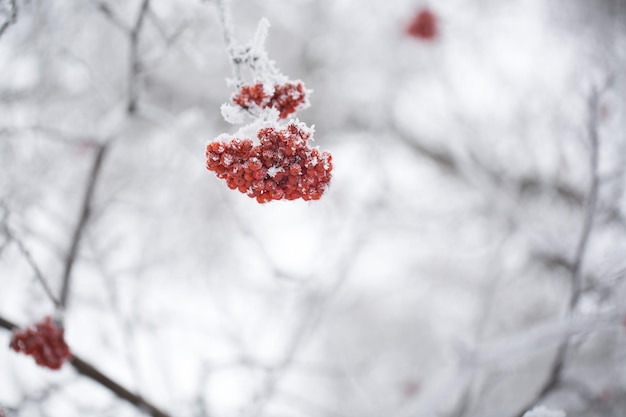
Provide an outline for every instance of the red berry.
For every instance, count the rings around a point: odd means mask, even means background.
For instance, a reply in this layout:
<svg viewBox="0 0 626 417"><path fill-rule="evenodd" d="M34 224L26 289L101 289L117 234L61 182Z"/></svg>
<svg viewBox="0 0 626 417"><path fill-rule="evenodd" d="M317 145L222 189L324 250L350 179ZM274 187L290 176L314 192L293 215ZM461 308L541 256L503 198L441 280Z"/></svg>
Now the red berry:
<svg viewBox="0 0 626 417"><path fill-rule="evenodd" d="M290 82L274 85L274 91L272 95L267 94L262 83L258 82L253 85L245 85L241 87L239 92L231 98L233 102L244 109L253 111L255 107L262 108L275 108L279 113L279 118L284 119L293 113L302 108L307 104L306 97L306 90L301 82L296 83Z"/></svg>
<svg viewBox="0 0 626 417"><path fill-rule="evenodd" d="M50 317L46 317L41 322L37 323L35 329L14 330L10 344L10 348L17 352L20 352L33 357L38 365L50 368L55 370L60 369L66 359L71 358L71 353L64 339L64 329L56 326Z"/></svg>
<svg viewBox="0 0 626 417"><path fill-rule="evenodd" d="M309 148L307 142L312 134L292 122L285 129L263 128L256 133L261 145L252 146L252 141L235 138L230 141L213 142L207 145L207 169L215 172L218 177L224 179L230 189L236 189L261 203L284 199L290 200L301 198L308 200L320 199L331 178L332 158L330 154Z"/></svg>
<svg viewBox="0 0 626 417"><path fill-rule="evenodd" d="M433 12L428 9L424 8L417 13L406 29L406 33L410 36L424 40L433 40L437 35L437 18Z"/></svg>

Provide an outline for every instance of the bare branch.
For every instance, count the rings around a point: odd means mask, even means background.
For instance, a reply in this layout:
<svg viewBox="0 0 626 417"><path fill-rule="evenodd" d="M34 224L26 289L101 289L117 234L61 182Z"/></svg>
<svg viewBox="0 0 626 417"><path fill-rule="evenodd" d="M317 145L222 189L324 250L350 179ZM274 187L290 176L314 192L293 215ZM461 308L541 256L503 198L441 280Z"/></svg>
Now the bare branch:
<svg viewBox="0 0 626 417"><path fill-rule="evenodd" d="M170 415L139 395L132 392L119 383L110 378L87 361L75 355L68 361L78 373L96 382L109 390L120 398L125 400L154 417L171 417ZM0 327L10 331L19 328L18 325L0 316Z"/></svg>
<svg viewBox="0 0 626 417"><path fill-rule="evenodd" d="M570 310L574 308L578 302L583 284L582 279L582 271L583 261L585 253L591 233L596 209L598 193L600 182L598 168L599 145L598 128L598 110L599 92L595 89L591 95L588 105L589 115L588 132L590 143L590 152L591 182L589 188L586 211L580 238L574 257L573 270L573 283L572 294L569 305Z"/></svg>
<svg viewBox="0 0 626 417"><path fill-rule="evenodd" d="M589 120L588 125L588 132L590 143L590 151L589 160L591 176L582 228L572 263L572 286L568 309L569 314L575 310L579 302L583 287L583 279L582 270L584 258L591 234L596 208L600 183L598 168L599 145L598 124L598 113L599 91L594 88L588 101ZM560 385L563 370L569 348L570 337L566 337L560 344L546 380L535 397L518 415L520 417L530 408L544 400L547 395Z"/></svg>
<svg viewBox="0 0 626 417"><path fill-rule="evenodd" d="M130 31L129 35L130 41L130 54L129 58L130 64L128 87L128 99L127 110L129 114L134 114L137 110L137 105L139 93L139 77L141 70L141 64L139 56L139 36L143 26L150 4L150 0L142 0L142 3L133 27Z"/></svg>
<svg viewBox="0 0 626 417"><path fill-rule="evenodd" d="M117 15L107 4L102 2L98 2L97 6L99 11L103 13L104 16L115 26L121 31L127 35L130 35L131 29Z"/></svg>
<svg viewBox="0 0 626 417"><path fill-rule="evenodd" d="M26 247L22 240L18 238L8 226L4 224L4 230L7 236L11 241L15 242L18 248L23 255L26 261L33 270L36 278L42 286L47 297L50 299L57 309L61 308L60 302L55 296L47 281L44 277L43 274L38 266L29 250Z"/></svg>
<svg viewBox="0 0 626 417"><path fill-rule="evenodd" d="M66 309L67 305L72 271L76 261L79 244L84 230L91 213L93 196L95 187L99 178L105 154L107 149L107 145L100 145L97 151L89 177L78 222L74 230L71 241L70 248L66 256L62 278L62 286L60 298L60 305L62 309Z"/></svg>
<svg viewBox="0 0 626 417"><path fill-rule="evenodd" d="M9 0L10 7L10 11L6 21L1 25L0 26L0 38L4 33L9 27L17 22L18 12L17 3L16 5L16 0Z"/></svg>

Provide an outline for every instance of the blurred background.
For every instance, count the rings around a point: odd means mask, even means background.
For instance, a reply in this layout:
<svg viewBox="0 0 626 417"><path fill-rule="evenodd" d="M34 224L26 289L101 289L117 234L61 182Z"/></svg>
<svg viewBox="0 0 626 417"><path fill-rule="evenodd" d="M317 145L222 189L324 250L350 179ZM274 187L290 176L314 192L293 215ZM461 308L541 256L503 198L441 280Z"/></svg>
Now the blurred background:
<svg viewBox="0 0 626 417"><path fill-rule="evenodd" d="M235 37L243 44L252 37L262 16L271 22L266 51L283 73L311 88L311 107L297 116L315 129L315 145L333 154L332 184L320 201L283 201L261 204L231 189L205 169L205 143L239 128L223 121L219 108L234 93L224 80L232 76L216 0L0 0L0 317L25 327L56 311L42 286L42 277L58 295L69 266L71 279L64 318L66 338L72 352L173 417L419 417L515 417L538 405L566 411L568 416L626 416L626 283L626 225L624 197L626 145L626 2L622 0L444 0L230 0ZM9 417L142 416L151 411L132 404L67 364L59 372L45 369L8 348L12 332L0 328L0 406Z"/></svg>

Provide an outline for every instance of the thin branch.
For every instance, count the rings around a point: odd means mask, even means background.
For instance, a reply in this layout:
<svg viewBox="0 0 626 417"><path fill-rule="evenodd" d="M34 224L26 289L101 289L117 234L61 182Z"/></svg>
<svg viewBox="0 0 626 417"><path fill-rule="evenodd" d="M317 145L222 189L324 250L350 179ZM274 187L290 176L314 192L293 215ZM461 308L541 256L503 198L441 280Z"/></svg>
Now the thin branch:
<svg viewBox="0 0 626 417"><path fill-rule="evenodd" d="M8 226L4 224L4 230L7 236L11 241L15 242L18 248L23 255L26 261L34 272L36 278L42 286L46 295L58 310L61 308L61 303L54 294L52 290L29 250L26 247L22 240L18 238Z"/></svg>
<svg viewBox="0 0 626 417"><path fill-rule="evenodd" d="M574 257L573 270L573 283L572 294L569 306L571 311L575 307L579 299L583 285L582 278L582 269L584 257L591 233L595 215L600 183L598 166L599 152L598 117L598 110L599 92L594 90L589 100L589 113L588 132L590 143L590 163L592 179L589 188L586 211L580 238Z"/></svg>
<svg viewBox="0 0 626 417"><path fill-rule="evenodd" d="M126 23L122 21L122 20L106 3L98 2L97 6L99 11L115 26L124 33L129 36L131 31L131 30Z"/></svg>
<svg viewBox="0 0 626 417"><path fill-rule="evenodd" d="M154 417L170 417L170 415L139 395L132 392L100 371L96 367L75 355L70 359L70 364L81 374L98 383L108 389L116 395L132 404L138 408L146 411L146 413Z"/></svg>
<svg viewBox="0 0 626 417"><path fill-rule="evenodd" d="M128 86L128 99L127 110L130 115L136 113L139 93L139 77L141 70L141 63L139 55L139 36L143 26L150 4L150 0L142 0L142 1L135 23L131 29L129 34L130 42L130 54L129 58L130 64Z"/></svg>
<svg viewBox="0 0 626 417"><path fill-rule="evenodd" d="M505 172L494 169L479 159L476 155L472 155L472 167L500 189L511 190L521 197L528 196L535 196L541 193L551 194L563 202L580 205L584 202L584 195L576 189L569 185L561 182L550 182L537 178L526 176L516 177ZM470 178L453 154L443 149L438 149L421 142L392 121L389 124L389 132L397 138L405 146L416 155L432 162L445 173L466 181Z"/></svg>
<svg viewBox="0 0 626 417"><path fill-rule="evenodd" d="M100 176L104 158L107 149L106 145L100 145L96 154L90 174L82 204L79 220L74 230L71 241L70 248L66 256L62 278L62 285L60 299L60 305L63 310L67 307L68 297L73 267L76 261L79 244L91 213L94 190Z"/></svg>
<svg viewBox="0 0 626 417"><path fill-rule="evenodd" d="M16 0L9 0L10 7L10 11L7 20L1 25L0 26L0 37L2 36L9 27L17 22L18 12L17 3L16 5Z"/></svg>
<svg viewBox="0 0 626 417"><path fill-rule="evenodd" d="M594 89L588 101L589 118L588 125L588 132L590 144L589 160L591 176L582 228L576 248L572 265L572 286L568 309L569 314L575 310L580 300L583 288L583 278L582 271L584 258L591 234L596 210L600 182L598 168L599 160L598 107L599 91ZM568 351L570 338L566 337L560 344L556 355L547 378L536 396L517 416L522 417L524 412L540 402L550 393L559 386Z"/></svg>
<svg viewBox="0 0 626 417"><path fill-rule="evenodd" d="M125 400L154 417L171 417L170 415L139 395L132 392L119 383L109 377L99 370L92 364L76 355L75 355L68 361L78 373L94 381L109 390L121 399ZM19 328L18 325L0 316L0 327L10 331Z"/></svg>

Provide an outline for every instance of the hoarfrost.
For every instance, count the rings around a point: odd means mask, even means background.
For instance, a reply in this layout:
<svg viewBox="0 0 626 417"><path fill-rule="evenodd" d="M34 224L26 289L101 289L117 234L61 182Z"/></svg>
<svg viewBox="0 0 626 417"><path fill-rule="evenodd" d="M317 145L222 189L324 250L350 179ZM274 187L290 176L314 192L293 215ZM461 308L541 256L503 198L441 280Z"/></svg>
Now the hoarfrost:
<svg viewBox="0 0 626 417"><path fill-rule="evenodd" d="M245 123L247 115L245 111L241 107L233 105L229 103L224 103L221 107L221 113L225 121L232 124L241 124Z"/></svg>
<svg viewBox="0 0 626 417"><path fill-rule="evenodd" d="M269 169L268 167L267 173L270 177L274 178L276 174L280 172L284 172L284 170L282 167L272 166Z"/></svg>
<svg viewBox="0 0 626 417"><path fill-rule="evenodd" d="M550 409L544 406L538 406L526 412L522 417L566 417L566 413L561 410L556 410Z"/></svg>

